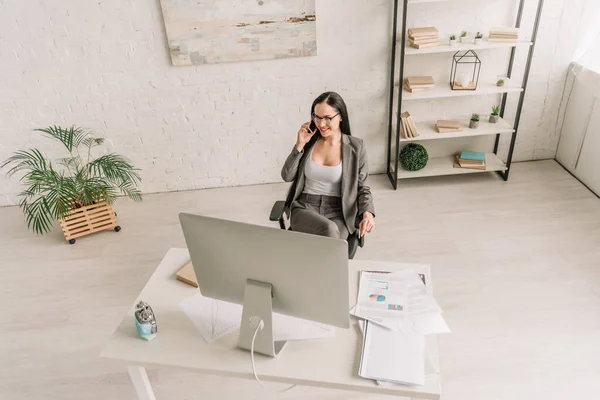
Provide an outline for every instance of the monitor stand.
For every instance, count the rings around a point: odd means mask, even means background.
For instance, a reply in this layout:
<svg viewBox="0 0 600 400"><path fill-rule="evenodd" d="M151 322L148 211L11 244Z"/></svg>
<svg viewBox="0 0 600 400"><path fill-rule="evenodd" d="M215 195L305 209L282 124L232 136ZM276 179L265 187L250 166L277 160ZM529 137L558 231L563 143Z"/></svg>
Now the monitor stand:
<svg viewBox="0 0 600 400"><path fill-rule="evenodd" d="M272 302L272 285L269 283L258 281L248 279L246 283L243 308L238 347L247 350L251 350L252 340L257 327L262 319L264 326L257 333L254 345L254 352L263 354L268 356L275 357L285 345L286 341L274 341Z"/></svg>

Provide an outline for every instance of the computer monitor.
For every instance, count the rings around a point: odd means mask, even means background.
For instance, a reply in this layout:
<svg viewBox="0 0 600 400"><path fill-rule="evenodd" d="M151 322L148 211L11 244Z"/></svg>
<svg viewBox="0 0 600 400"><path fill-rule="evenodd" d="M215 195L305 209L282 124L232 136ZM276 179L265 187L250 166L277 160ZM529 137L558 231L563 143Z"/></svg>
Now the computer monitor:
<svg viewBox="0 0 600 400"><path fill-rule="evenodd" d="M251 350L254 333L262 319L264 326L255 338L254 351L275 357L283 347L286 342L273 342L272 311L343 328L349 328L349 300L347 243L343 240L192 214L179 213L180 221L200 290L203 296L244 305L243 310L238 347Z"/></svg>

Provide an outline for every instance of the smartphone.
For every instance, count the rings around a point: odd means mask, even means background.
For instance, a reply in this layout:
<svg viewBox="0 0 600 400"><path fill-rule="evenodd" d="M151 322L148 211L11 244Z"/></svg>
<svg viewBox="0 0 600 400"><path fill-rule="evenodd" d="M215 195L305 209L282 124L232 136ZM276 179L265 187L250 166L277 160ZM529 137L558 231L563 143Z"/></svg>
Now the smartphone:
<svg viewBox="0 0 600 400"><path fill-rule="evenodd" d="M309 131L311 132L315 132L316 134L317 128L317 127L313 119L311 117L311 122L309 127Z"/></svg>

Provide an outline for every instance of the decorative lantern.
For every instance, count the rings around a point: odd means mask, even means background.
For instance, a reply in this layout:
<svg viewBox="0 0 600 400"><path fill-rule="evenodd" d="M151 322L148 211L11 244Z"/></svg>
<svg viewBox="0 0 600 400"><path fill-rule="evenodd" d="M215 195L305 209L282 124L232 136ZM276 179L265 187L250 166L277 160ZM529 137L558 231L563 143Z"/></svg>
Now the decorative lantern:
<svg viewBox="0 0 600 400"><path fill-rule="evenodd" d="M469 90L473 91L477 89L481 66L481 62L476 53L472 50L460 51L454 54L451 73L450 85L452 90Z"/></svg>

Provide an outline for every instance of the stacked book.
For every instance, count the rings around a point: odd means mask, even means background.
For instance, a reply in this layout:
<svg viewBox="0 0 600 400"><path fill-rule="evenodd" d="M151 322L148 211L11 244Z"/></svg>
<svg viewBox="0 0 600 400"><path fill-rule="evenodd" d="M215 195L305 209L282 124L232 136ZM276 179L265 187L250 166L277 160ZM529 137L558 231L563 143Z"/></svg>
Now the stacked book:
<svg viewBox="0 0 600 400"><path fill-rule="evenodd" d="M519 28L491 28L490 33L488 41L493 42L517 42L519 38Z"/></svg>
<svg viewBox="0 0 600 400"><path fill-rule="evenodd" d="M411 93L416 92L425 91L433 89L435 86L434 82L433 77L429 76L414 76L405 78L403 87L407 91Z"/></svg>
<svg viewBox="0 0 600 400"><path fill-rule="evenodd" d="M460 121L450 120L438 120L435 126L436 131L439 133L443 133L458 132L463 130L459 122Z"/></svg>
<svg viewBox="0 0 600 400"><path fill-rule="evenodd" d="M425 48L436 47L440 45L439 38L439 31L434 27L424 27L422 28L412 28L408 30L409 42L410 46L417 49L421 49Z"/></svg>
<svg viewBox="0 0 600 400"><path fill-rule="evenodd" d="M460 168L475 169L482 170L486 170L486 160L485 153L481 152L465 151L461 151L460 155L456 155L455 167Z"/></svg>
<svg viewBox="0 0 600 400"><path fill-rule="evenodd" d="M415 138L419 136L419 133L417 129L414 121L408 112L403 112L401 115L401 137L406 139L407 138Z"/></svg>

